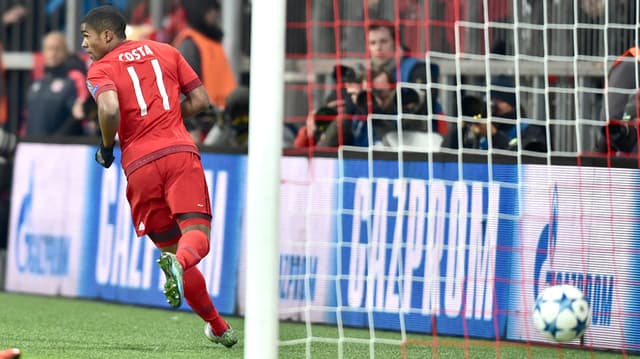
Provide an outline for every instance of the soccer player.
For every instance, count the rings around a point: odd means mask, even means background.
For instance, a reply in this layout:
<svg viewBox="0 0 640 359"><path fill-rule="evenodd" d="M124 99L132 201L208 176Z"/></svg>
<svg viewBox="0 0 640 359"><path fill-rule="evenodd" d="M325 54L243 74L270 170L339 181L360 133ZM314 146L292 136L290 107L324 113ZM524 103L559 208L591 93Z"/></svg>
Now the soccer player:
<svg viewBox="0 0 640 359"><path fill-rule="evenodd" d="M127 198L131 207L133 221L138 237L147 234L162 253L158 263L166 275L165 294L170 305L179 308L184 297L189 305L205 322L205 335L211 341L231 348L238 340L233 330L217 311L208 294L204 278L195 265L208 254L211 219L211 206L202 166L197 148L183 124L183 117L192 116L210 106L208 95L199 78L178 51L170 45L149 40L127 41L125 34L125 18L112 6L101 6L90 11L81 22L82 45L93 61L88 71L87 85L97 104L102 141L94 159L101 165L108 169L114 160L113 150L117 132L122 152L121 162L127 179ZM186 96L181 102L181 93Z"/></svg>

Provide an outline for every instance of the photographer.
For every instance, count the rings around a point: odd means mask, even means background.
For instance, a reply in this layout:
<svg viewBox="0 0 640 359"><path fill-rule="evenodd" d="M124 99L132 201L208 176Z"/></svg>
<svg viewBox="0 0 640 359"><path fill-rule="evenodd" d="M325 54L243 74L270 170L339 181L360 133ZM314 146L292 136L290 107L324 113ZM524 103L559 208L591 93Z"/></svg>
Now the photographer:
<svg viewBox="0 0 640 359"><path fill-rule="evenodd" d="M349 137L350 143L343 143L358 146L367 146L382 143L384 136L391 132L397 131L397 120L385 118L377 115L398 115L398 94L393 76L389 71L383 69L373 70L370 76L371 86L367 81L363 81L362 90L355 97L355 103L350 103L353 99L353 94L350 94L345 102L345 113L354 115L350 121L343 121L343 128L342 133ZM402 105L401 114L413 114L419 109L420 97L415 90L403 88L401 94ZM336 120L328 126L318 144L323 146L337 146L339 134ZM414 120L402 120L403 130L414 130L427 131L427 121ZM372 135L370 140L368 125L371 117Z"/></svg>
<svg viewBox="0 0 640 359"><path fill-rule="evenodd" d="M462 139L462 148L487 149L488 145L487 135L491 132L491 137L493 148L504 149L508 149L510 140L507 133L494 124L489 129L486 122L487 114L485 101L476 96L468 95L461 99L462 120L461 133L459 137L458 126L452 127L444 146L455 149L459 148L459 138Z"/></svg>
<svg viewBox="0 0 640 359"><path fill-rule="evenodd" d="M461 135L459 136L457 125L452 128L445 142L445 146L454 149L459 148L459 138L461 138L463 148L489 150L489 142L488 135L491 134L491 148L506 150L523 150L541 152L547 152L546 132L543 126L530 124L530 120L524 119L520 125L520 138L518 138L515 124L504 123L506 119L515 121L516 114L514 110L515 98L510 96L506 93L492 90L492 116L495 120L489 128L487 121L487 107L485 101L476 96L468 95L463 97L461 101L462 117Z"/></svg>
<svg viewBox="0 0 640 359"><path fill-rule="evenodd" d="M325 100L325 105L308 115L305 125L300 128L294 141L294 147L299 148L305 147L322 146L334 147L340 145L353 145L352 119L355 115L361 117L367 114L362 107L357 105L358 97L362 90L362 79L352 68L338 64L334 69L332 75L336 88ZM328 135L324 135L326 131L330 131Z"/></svg>

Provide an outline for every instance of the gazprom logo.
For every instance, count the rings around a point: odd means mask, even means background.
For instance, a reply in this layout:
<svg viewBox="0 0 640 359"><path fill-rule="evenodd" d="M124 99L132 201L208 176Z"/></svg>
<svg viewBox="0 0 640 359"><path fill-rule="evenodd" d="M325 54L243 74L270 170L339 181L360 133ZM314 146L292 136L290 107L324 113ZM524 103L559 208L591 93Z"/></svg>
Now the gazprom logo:
<svg viewBox="0 0 640 359"><path fill-rule="evenodd" d="M557 271L553 268L561 263L555 257L558 235L559 213L558 189L556 185L553 191L551 216L549 222L543 229L538 240L534 268L534 299L545 286L564 284L569 284L577 287L582 291L591 305L592 313L592 325L610 326L611 320L611 315L614 283L615 279L612 275L573 271ZM568 267L563 263L563 267Z"/></svg>
<svg viewBox="0 0 640 359"><path fill-rule="evenodd" d="M56 235L34 230L33 211L33 168L32 166L27 192L24 197L20 206L18 222L18 233L17 248L15 252L18 272L39 275L62 276L67 275L69 270L69 250L70 238L66 236Z"/></svg>

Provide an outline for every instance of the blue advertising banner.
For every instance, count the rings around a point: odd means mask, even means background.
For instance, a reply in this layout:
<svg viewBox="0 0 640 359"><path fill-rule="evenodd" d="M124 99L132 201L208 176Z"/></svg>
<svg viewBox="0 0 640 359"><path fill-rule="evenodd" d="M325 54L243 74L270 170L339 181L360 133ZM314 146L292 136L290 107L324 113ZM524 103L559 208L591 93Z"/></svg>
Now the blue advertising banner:
<svg viewBox="0 0 640 359"><path fill-rule="evenodd" d="M464 335L493 338L505 335L506 323L508 283L496 281L496 277L509 278L511 255L509 248L517 230L517 174L515 166L494 164L491 173L484 164L435 163L430 167L424 162L403 162L401 167L396 161L374 160L372 166L366 160L345 159L342 163L343 182L338 207L342 209L337 242L340 254L340 294L331 300L342 307L340 314L345 325L360 326L431 333L435 325L439 334Z"/></svg>
<svg viewBox="0 0 640 359"><path fill-rule="evenodd" d="M51 295L77 296L84 271L85 249L93 243L92 237L86 236L92 225L91 218L86 216L85 209L93 200L90 194L86 173L88 172L90 147L81 145L21 144L17 148L12 188L10 225L8 242L6 290ZM52 158L65 160L51 160Z"/></svg>

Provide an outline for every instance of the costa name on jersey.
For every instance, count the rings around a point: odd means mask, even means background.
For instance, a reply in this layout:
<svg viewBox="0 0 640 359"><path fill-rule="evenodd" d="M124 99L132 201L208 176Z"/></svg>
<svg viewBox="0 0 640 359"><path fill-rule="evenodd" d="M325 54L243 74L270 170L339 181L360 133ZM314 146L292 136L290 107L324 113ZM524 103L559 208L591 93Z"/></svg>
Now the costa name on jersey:
<svg viewBox="0 0 640 359"><path fill-rule="evenodd" d="M122 62L129 62L141 59L143 57L149 55L153 55L152 51L148 45L144 45L139 47L128 52L123 52L118 55L118 60Z"/></svg>

